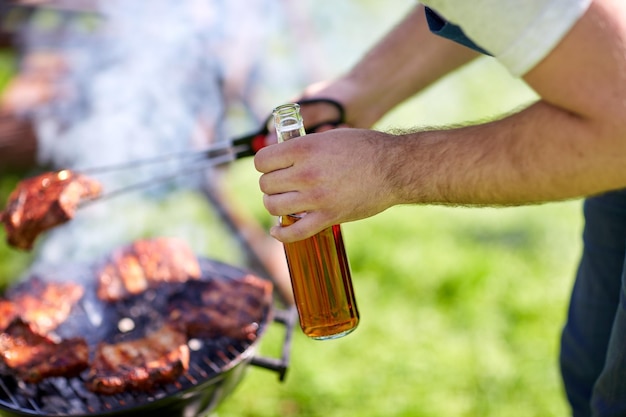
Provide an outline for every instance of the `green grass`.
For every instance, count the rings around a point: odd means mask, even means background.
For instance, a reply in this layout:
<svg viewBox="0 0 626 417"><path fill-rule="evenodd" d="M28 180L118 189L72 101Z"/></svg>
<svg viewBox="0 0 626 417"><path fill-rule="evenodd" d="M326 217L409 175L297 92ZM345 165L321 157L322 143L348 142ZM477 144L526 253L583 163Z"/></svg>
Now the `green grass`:
<svg viewBox="0 0 626 417"><path fill-rule="evenodd" d="M15 69L15 65L14 58L13 54L7 50L0 49L0 92L6 84L10 79L12 74Z"/></svg>
<svg viewBox="0 0 626 417"><path fill-rule="evenodd" d="M291 364L284 384L268 371L253 367L229 399L215 411L219 417L423 417L459 416L464 417L546 417L567 415L567 407L560 386L557 363L558 340L580 246L581 215L579 201L520 208L484 209L406 206L393 208L371 219L344 225L344 235L352 266L355 289L361 314L361 324L354 333L338 341L310 341L297 330L291 351ZM443 124L487 118L532 99L532 94L488 61L481 61L427 91L422 97L408 102L380 123L379 127ZM275 221L265 212L257 185L258 175L249 160L237 162L228 178L244 206L266 226ZM0 283L10 282L31 262L31 256L0 245ZM261 345L262 355L277 356L284 331L274 326ZM0 196L3 202L17 178L7 177L0 179Z"/></svg>
<svg viewBox="0 0 626 417"><path fill-rule="evenodd" d="M31 253L16 250L10 247L5 244L6 236L4 228L0 226L0 293L8 285L17 279L21 273L30 263L33 257ZM0 175L0 212L4 207L5 203L9 193L14 187L19 178L16 174L6 174L3 176Z"/></svg>
<svg viewBox="0 0 626 417"><path fill-rule="evenodd" d="M341 340L320 342L310 340L298 333L292 348L292 362L286 381L281 385L273 374L261 369L252 369L230 399L216 412L220 417L329 416L563 416L567 409L561 390L557 367L558 339L564 316L578 252L581 221L579 201L522 208L484 209L430 207L397 207L370 219L344 225L344 235L352 266L354 283L361 314L361 324L355 332ZM280 328L263 341L262 354L275 355L281 342ZM245 167L239 167L242 185L256 176Z"/></svg>

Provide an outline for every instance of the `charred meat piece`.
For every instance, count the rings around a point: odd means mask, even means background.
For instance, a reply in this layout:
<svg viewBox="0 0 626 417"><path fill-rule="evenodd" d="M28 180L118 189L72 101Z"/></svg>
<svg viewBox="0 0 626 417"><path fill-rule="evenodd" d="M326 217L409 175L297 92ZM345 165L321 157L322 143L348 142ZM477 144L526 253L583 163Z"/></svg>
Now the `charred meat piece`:
<svg viewBox="0 0 626 417"><path fill-rule="evenodd" d="M74 305L80 300L84 293L84 289L81 285L70 282L47 282L35 276L19 284L8 291L8 301L13 303L16 315L29 324L35 332L45 335L56 328L67 319Z"/></svg>
<svg viewBox="0 0 626 417"><path fill-rule="evenodd" d="M149 288L155 287L162 283L183 283L190 279L197 279L201 277L201 272L198 260L189 246L182 240L175 238L156 238L152 239L139 240L114 252L107 263L101 268L98 274L98 287L97 294L100 299L110 302L118 301L141 293Z"/></svg>
<svg viewBox="0 0 626 417"><path fill-rule="evenodd" d="M224 336L243 341L252 341L256 339L258 327L267 313L272 301L272 282L250 275L246 275L240 279L231 280L227 279L214 279L207 281L195 281L187 283L184 290L171 297L169 308L169 320L185 328L189 337L194 338L211 338Z"/></svg>
<svg viewBox="0 0 626 417"><path fill-rule="evenodd" d="M0 331L2 331L8 327L14 319L18 317L18 312L16 304L10 300L0 299Z"/></svg>
<svg viewBox="0 0 626 417"><path fill-rule="evenodd" d="M158 385L173 382L189 368L189 351L186 336L183 332L170 325L165 325L158 330L148 334L144 338L112 344L101 343L98 347L86 383L88 389L99 394L112 394L124 392L128 390L141 391L149 391Z"/></svg>
<svg viewBox="0 0 626 417"><path fill-rule="evenodd" d="M13 321L0 335L0 360L9 371L18 379L31 383L37 383L48 377L60 376L67 377L75 376L88 367L89 353L87 344L84 339L78 338L67 339L57 343L35 332L28 324L18 318Z"/></svg>
<svg viewBox="0 0 626 417"><path fill-rule="evenodd" d="M35 240L42 232L64 223L73 218L78 205L82 199L97 197L101 192L101 186L99 182L69 170L64 170L56 172L50 172L21 181L10 195L4 212L0 214L0 219L4 224L9 245L25 250L31 250Z"/></svg>

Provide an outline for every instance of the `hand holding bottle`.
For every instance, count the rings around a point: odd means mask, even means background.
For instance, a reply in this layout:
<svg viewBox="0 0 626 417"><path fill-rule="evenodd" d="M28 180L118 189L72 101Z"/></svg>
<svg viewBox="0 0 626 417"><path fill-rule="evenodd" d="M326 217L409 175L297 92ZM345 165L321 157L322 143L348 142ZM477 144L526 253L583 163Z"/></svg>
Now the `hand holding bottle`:
<svg viewBox="0 0 626 417"><path fill-rule="evenodd" d="M334 225L307 239L284 244L296 304L299 314L301 328L308 337L321 340L337 338L348 334L356 328L359 318L351 278L351 272L343 241L340 225ZM274 120L279 141L302 140L305 134L303 122L297 104L288 104L274 109ZM280 216L280 227L288 227L307 217L306 211Z"/></svg>

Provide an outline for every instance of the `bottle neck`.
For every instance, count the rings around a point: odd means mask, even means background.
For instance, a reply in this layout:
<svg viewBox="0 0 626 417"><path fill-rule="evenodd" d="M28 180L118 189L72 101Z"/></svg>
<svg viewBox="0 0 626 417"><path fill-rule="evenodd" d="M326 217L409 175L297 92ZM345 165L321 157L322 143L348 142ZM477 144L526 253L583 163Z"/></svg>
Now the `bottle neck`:
<svg viewBox="0 0 626 417"><path fill-rule="evenodd" d="M273 112L274 120L278 141L281 142L306 135L304 127L303 120L300 114L300 106L294 103L292 104L286 104L275 108Z"/></svg>

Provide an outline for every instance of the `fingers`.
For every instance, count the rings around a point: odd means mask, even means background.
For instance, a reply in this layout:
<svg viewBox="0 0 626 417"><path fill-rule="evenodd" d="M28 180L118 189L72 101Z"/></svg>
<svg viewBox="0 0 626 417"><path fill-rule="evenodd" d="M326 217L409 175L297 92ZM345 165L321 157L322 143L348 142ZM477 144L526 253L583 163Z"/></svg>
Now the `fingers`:
<svg viewBox="0 0 626 417"><path fill-rule="evenodd" d="M298 192L292 191L288 192L269 194L263 194L263 203L268 212L272 215L277 216L285 215L293 213L303 212L304 211L301 203L299 203L297 198Z"/></svg>
<svg viewBox="0 0 626 417"><path fill-rule="evenodd" d="M301 240L311 236L331 225L320 213L315 211L317 207L316 201L311 200L310 195L316 195L310 192L302 194L301 189L308 190L297 170L293 168L289 158L285 156L281 157L283 162L265 161L264 156L276 156L270 148L266 155L258 153L255 159L255 165L260 172L267 170L259 179L259 185L263 195L263 204L270 214L276 216L284 216L289 214L306 212L305 216L292 225L283 227L279 225L271 228L270 233L276 239L283 242L291 242ZM275 147L279 148L288 143Z"/></svg>
<svg viewBox="0 0 626 417"><path fill-rule="evenodd" d="M263 193L263 204L270 214L277 216L318 210L321 202L328 201L330 193L326 187L319 185L315 174L307 175L303 175L310 178L304 179L300 171L294 168L288 168L275 171L262 175L259 181L260 188Z"/></svg>
<svg viewBox="0 0 626 417"><path fill-rule="evenodd" d="M293 224L289 226L282 226L278 225L274 226L270 229L270 235L276 239L285 243L289 243L299 241L310 237L333 225L327 222L316 212L309 212Z"/></svg>
<svg viewBox="0 0 626 417"><path fill-rule="evenodd" d="M278 240L286 243L301 240L307 238L328 227L321 217L317 212L306 212L300 219L291 225L287 226L276 225L270 229L270 235ZM285 216L291 213L303 213L301 205L294 196L298 194L297 192L288 192L284 193L271 195L264 194L263 199L264 204L269 213L276 216ZM280 206L280 211L276 208Z"/></svg>
<svg viewBox="0 0 626 417"><path fill-rule="evenodd" d="M259 150L254 157L254 164L256 170L262 173L267 173L289 167L293 165L293 159L289 152L290 143L285 142L280 144L271 144Z"/></svg>

